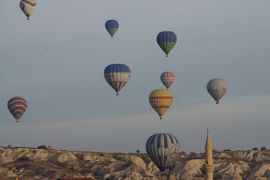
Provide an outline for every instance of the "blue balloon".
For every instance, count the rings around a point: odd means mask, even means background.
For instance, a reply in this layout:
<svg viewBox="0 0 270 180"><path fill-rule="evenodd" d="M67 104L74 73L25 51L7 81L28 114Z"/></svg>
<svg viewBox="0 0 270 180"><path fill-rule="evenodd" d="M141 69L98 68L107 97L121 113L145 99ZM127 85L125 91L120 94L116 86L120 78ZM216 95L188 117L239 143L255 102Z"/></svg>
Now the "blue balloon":
<svg viewBox="0 0 270 180"><path fill-rule="evenodd" d="M175 136L171 134L167 133L158 133L149 137L147 141L146 142L146 151L149 157L158 168L162 171L166 170L167 168L172 170L174 166L178 156L179 156L180 145L179 142Z"/></svg>
<svg viewBox="0 0 270 180"><path fill-rule="evenodd" d="M117 95L118 95L120 90L126 85L130 78L130 74L131 72L128 66L127 66L123 64L112 64L108 66L107 66L104 71L104 75L105 79L112 88L116 91Z"/></svg>
<svg viewBox="0 0 270 180"><path fill-rule="evenodd" d="M117 21L113 19L106 21L105 26L105 27L111 36L112 38L118 29L119 27L119 25L118 21Z"/></svg>
<svg viewBox="0 0 270 180"><path fill-rule="evenodd" d="M169 52L172 50L175 45L177 41L177 37L175 33L171 31L164 31L160 32L157 36L157 40L156 38L158 44L162 50L163 50L167 57L168 57Z"/></svg>

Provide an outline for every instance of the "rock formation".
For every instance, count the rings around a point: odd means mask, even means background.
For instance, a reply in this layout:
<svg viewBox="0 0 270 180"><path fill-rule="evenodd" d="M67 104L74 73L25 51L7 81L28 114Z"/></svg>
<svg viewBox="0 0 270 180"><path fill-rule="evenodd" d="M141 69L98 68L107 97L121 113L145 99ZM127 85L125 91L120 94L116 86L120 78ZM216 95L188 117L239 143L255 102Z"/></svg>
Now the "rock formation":
<svg viewBox="0 0 270 180"><path fill-rule="evenodd" d="M0 179L3 180L18 176L28 180L36 179L47 180L56 180L65 176L70 177L91 177L94 179L100 179L117 180L130 179L139 180L143 179L152 180L162 179L162 175L157 168L149 159L146 154L109 153L87 152L80 152L49 149L0 147ZM234 180L247 179L253 180L260 179L270 179L270 150L250 150L232 151L226 150L218 152L213 150L213 166L214 171L213 175L215 180L234 179ZM205 180L206 172L204 153L198 154L191 153L190 155L182 155L180 160L175 164L175 168L170 173L170 179L197 180Z"/></svg>

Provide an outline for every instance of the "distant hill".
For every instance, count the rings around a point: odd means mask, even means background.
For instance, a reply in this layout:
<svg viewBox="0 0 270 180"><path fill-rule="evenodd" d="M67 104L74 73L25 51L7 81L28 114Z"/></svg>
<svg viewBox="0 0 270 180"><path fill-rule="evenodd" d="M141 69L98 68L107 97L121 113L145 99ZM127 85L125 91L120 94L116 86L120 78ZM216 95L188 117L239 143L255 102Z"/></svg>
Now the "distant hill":
<svg viewBox="0 0 270 180"><path fill-rule="evenodd" d="M56 150L50 147L48 148L40 146L40 148L0 147L0 179L15 179L16 175L28 180L34 179L51 180L56 180L65 177L86 177L96 179L127 179L128 176L131 179L145 179L154 180L160 178L160 172L152 162L148 158L146 154L105 153ZM228 150L219 152L217 151L214 152L214 179L228 179L239 180L244 179L265 180L270 179L270 150L265 149L261 150L248 150L230 151ZM203 154L191 153L187 155L182 154L171 173L171 179L198 180L204 179L205 173Z"/></svg>

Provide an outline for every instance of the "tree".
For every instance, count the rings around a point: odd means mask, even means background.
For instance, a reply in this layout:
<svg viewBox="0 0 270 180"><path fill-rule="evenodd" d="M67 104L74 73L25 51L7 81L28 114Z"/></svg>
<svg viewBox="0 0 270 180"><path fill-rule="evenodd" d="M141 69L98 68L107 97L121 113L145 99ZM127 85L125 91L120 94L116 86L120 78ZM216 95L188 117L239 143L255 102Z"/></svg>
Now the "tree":
<svg viewBox="0 0 270 180"><path fill-rule="evenodd" d="M193 159L197 158L197 153L195 152L190 152L189 156L191 156L189 157Z"/></svg>
<svg viewBox="0 0 270 180"><path fill-rule="evenodd" d="M44 145L37 146L37 149L43 149L47 150L54 149L50 146L45 145Z"/></svg>

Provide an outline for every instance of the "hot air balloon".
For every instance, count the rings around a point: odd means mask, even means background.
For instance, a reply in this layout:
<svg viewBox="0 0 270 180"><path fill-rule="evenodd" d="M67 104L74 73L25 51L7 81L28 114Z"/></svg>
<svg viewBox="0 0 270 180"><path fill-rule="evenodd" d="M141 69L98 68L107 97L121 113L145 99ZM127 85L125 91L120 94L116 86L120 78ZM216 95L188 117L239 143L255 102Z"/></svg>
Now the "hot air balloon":
<svg viewBox="0 0 270 180"><path fill-rule="evenodd" d="M119 27L119 25L118 21L117 21L113 19L106 21L105 26L106 30L108 31L111 36L112 38L118 29Z"/></svg>
<svg viewBox="0 0 270 180"><path fill-rule="evenodd" d="M28 21L30 17L34 10L36 5L36 1L34 0L21 0L19 4L20 7L23 12L27 18Z"/></svg>
<svg viewBox="0 0 270 180"><path fill-rule="evenodd" d="M226 93L228 89L228 86L226 81L222 79L217 78L213 78L215 79L212 79L208 82L207 87L208 93L213 97L216 102L216 104L220 104L219 103L221 99Z"/></svg>
<svg viewBox="0 0 270 180"><path fill-rule="evenodd" d="M175 45L177 41L177 37L175 33L171 31L164 31L160 32L157 36L157 40L156 38L158 44L162 50L163 50L166 55L167 58L169 53L172 50Z"/></svg>
<svg viewBox="0 0 270 180"><path fill-rule="evenodd" d="M116 91L117 95L118 95L120 90L126 85L129 80L131 76L131 72L128 66L127 66L123 64L112 64L108 66L107 66L104 71L104 75L105 79L112 88Z"/></svg>
<svg viewBox="0 0 270 180"><path fill-rule="evenodd" d="M167 111L171 105L173 101L173 95L169 90L165 89L156 89L152 91L149 96L149 102L153 109L157 112L160 117L161 120L162 118L162 117Z"/></svg>
<svg viewBox="0 0 270 180"><path fill-rule="evenodd" d="M146 151L149 157L153 162L160 170L161 171L163 171L167 169L173 169L179 153L180 147L179 141L177 139L174 135L167 133L158 133L149 137L146 142Z"/></svg>
<svg viewBox="0 0 270 180"><path fill-rule="evenodd" d="M160 79L164 85L167 89L172 85L176 76L175 76L173 72L167 71L165 72L164 72L160 75Z"/></svg>
<svg viewBox="0 0 270 180"><path fill-rule="evenodd" d="M27 102L24 98L17 96L16 96L12 98L8 101L7 105L10 112L16 120L16 122L19 122L19 120L22 116L27 108Z"/></svg>

